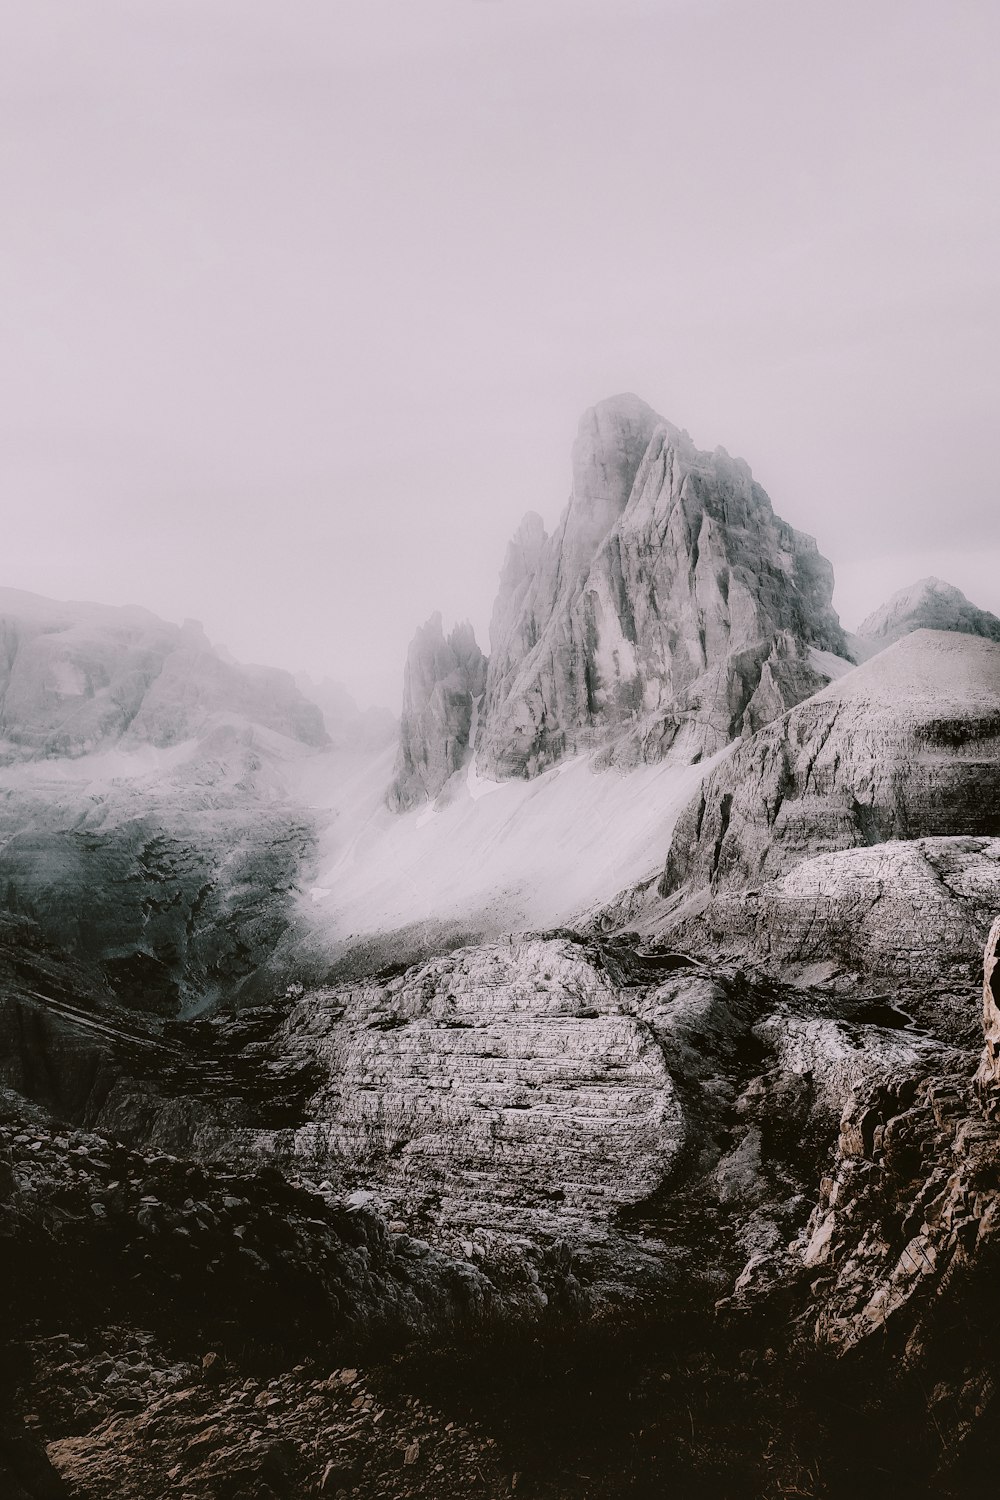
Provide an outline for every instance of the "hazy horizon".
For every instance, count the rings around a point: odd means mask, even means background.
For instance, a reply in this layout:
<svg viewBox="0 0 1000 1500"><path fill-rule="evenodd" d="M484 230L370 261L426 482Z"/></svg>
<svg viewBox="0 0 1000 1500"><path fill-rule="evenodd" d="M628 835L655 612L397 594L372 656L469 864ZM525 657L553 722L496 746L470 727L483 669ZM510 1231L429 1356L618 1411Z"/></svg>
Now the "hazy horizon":
<svg viewBox="0 0 1000 1500"><path fill-rule="evenodd" d="M1000 527L992 449L1000 378L998 120L993 74L1000 15L990 3L803 6L800 0L546 0L303 1L292 9L264 0L95 0L81 8L38 0L0 9L0 188L8 208L2 260L0 475L11 540L0 584L63 598L140 604L171 620L192 616L238 657L341 680L364 703L398 704L407 642L430 612L471 620L482 644L507 539L528 508L553 525L569 494L570 448L581 412L605 396L631 389L709 450L720 444L748 461L781 517L815 536L838 576L834 603L848 629L902 585L934 572L1000 615Z"/></svg>

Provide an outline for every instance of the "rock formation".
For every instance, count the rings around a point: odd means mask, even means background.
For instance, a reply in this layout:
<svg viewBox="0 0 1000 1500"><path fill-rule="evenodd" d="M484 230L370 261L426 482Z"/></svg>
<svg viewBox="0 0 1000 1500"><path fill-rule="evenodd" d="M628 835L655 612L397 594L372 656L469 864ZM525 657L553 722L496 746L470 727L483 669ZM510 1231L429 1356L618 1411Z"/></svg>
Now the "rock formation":
<svg viewBox="0 0 1000 1500"><path fill-rule="evenodd" d="M1000 643L1000 618L973 605L959 589L935 577L928 577L900 590L862 622L852 640L855 655L860 659L870 655L906 634L919 629L945 630L977 635Z"/></svg>
<svg viewBox="0 0 1000 1500"><path fill-rule="evenodd" d="M984 1050L977 1081L979 1087L985 1097L994 1096L1000 1088L1000 918L996 919L990 932L985 952L983 987L983 1012Z"/></svg>
<svg viewBox="0 0 1000 1500"><path fill-rule="evenodd" d="M741 1295L754 1297L754 1288L797 1285L802 1321L817 1343L840 1354L865 1350L878 1361L887 1390L913 1389L938 1440L927 1477L928 1492L960 1496L976 1490L973 1474L983 1475L992 1461L996 1394L995 1326L998 1314L997 1269L1000 1264L1000 1110L997 1105L995 980L1000 928L996 921L986 945L984 978L985 1052L973 1090L967 1051L938 1058L936 1066L901 1070L872 1088L858 1090L842 1116L834 1164L824 1176L813 1215L798 1237L773 1260L763 1256L744 1271Z"/></svg>
<svg viewBox="0 0 1000 1500"><path fill-rule="evenodd" d="M214 725L234 718L261 726L315 747L327 740L320 710L302 696L289 672L232 663L212 647L196 621L173 627L143 609L60 603L14 590L0 590L0 735L4 760L77 756L111 745L168 747L205 734Z"/></svg>
<svg viewBox="0 0 1000 1500"><path fill-rule="evenodd" d="M678 820L660 892L666 897L681 889L758 888L762 882L784 875L801 860L830 852L925 836L1000 837L1000 647L982 638L921 630L906 637L743 742L708 775L700 793Z"/></svg>
<svg viewBox="0 0 1000 1500"><path fill-rule="evenodd" d="M689 759L765 722L821 685L831 675L818 652L846 654L846 642L831 606L832 572L812 541L776 517L766 496L744 463L718 449L710 455L632 395L606 400L583 416L574 450L571 499L552 538L545 538L537 517L527 517L509 550L491 625L491 652L482 720L480 764L491 776L532 775L564 755L618 736L629 742L620 759L658 759L674 746Z"/></svg>
<svg viewBox="0 0 1000 1500"><path fill-rule="evenodd" d="M468 623L456 625L445 639L440 613L434 614L417 632L409 648L404 678L404 692L398 753L393 781L386 798L393 810L402 810L436 795L450 776L461 766L468 752L474 705L484 688L486 663Z"/></svg>
<svg viewBox="0 0 1000 1500"><path fill-rule="evenodd" d="M956 633L920 631L910 634L737 746L715 766L677 820L662 879L626 892L595 918L596 930L632 929L711 954L746 955L782 974L800 966L841 964L858 972L956 982L966 975L985 920L1000 898L1000 647L990 641Z"/></svg>
<svg viewBox="0 0 1000 1500"><path fill-rule="evenodd" d="M533 776L570 753L601 746L620 766L674 755L692 761L776 716L846 668L848 647L832 605L833 572L813 541L778 518L746 464L720 449L709 455L632 394L604 401L584 414L574 446L571 500L551 538L536 513L527 514L507 550L491 622L489 660L476 749L478 767L493 778ZM389 805L401 810L435 793L462 760L468 740L466 683L432 619L411 645L399 759ZM478 676L478 658L466 670Z"/></svg>
<svg viewBox="0 0 1000 1500"><path fill-rule="evenodd" d="M174 627L143 610L61 603L7 590L0 595L4 649L0 661L0 890L5 910L32 923L41 937L82 963L97 965L125 1003L160 1012L211 1005L222 993L233 994L262 966L288 924L293 895L314 840L314 818L283 790L282 767L328 747L321 711L301 694L288 672L237 664L212 646L194 621Z"/></svg>

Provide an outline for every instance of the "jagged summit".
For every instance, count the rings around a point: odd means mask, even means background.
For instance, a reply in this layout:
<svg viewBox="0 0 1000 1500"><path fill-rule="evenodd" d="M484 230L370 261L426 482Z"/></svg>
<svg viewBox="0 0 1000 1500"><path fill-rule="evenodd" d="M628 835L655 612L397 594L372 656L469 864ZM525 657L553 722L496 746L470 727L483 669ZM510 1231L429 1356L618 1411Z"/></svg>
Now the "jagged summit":
<svg viewBox="0 0 1000 1500"><path fill-rule="evenodd" d="M962 632L1000 642L1000 618L975 606L958 588L932 575L922 579L898 591L885 603L869 615L858 628L857 635L870 652L919 628Z"/></svg>
<svg viewBox="0 0 1000 1500"><path fill-rule="evenodd" d="M848 644L832 606L833 574L813 541L777 517L746 463L717 448L712 454L698 450L688 435L631 393L601 401L582 416L572 451L572 486L568 502L551 536L534 512L525 517L508 547L491 620L490 656L478 720L477 765L489 778L533 777L569 754L598 748L619 766L672 758L685 763L715 751L813 693L848 663ZM390 804L404 808L443 783L438 772L461 763L454 729L471 718L471 704L459 714L457 699L452 704L453 723L411 714L400 758L405 788L390 791ZM419 722L438 733L438 744L413 738ZM411 774L417 764L439 768L429 777Z"/></svg>
<svg viewBox="0 0 1000 1500"><path fill-rule="evenodd" d="M399 744L392 784L386 796L389 806L400 811L436 795L450 775L461 766L468 748L474 702L482 694L485 682L485 661L469 622L460 622L445 638L441 614L437 611L418 629L410 645L406 664Z"/></svg>
<svg viewBox="0 0 1000 1500"><path fill-rule="evenodd" d="M144 608L57 601L10 588L0 590L0 758L21 760L78 755L120 743L127 749L145 744L163 748L210 733L222 723L257 725L317 748L328 741L319 708L302 695L288 671L238 663L211 645L198 621L188 620L181 627L162 620Z"/></svg>

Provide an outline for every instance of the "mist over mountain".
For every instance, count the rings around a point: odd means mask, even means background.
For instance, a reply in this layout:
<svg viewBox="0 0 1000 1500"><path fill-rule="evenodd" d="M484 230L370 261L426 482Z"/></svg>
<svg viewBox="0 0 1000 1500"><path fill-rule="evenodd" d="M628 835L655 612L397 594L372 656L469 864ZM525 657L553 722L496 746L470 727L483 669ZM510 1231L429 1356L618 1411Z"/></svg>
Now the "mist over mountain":
<svg viewBox="0 0 1000 1500"><path fill-rule="evenodd" d="M708 452L631 394L589 408L572 447L570 499L552 535L529 513L503 557L486 657L470 625L429 617L402 662L403 714L364 710L337 680L243 665L190 621L174 626L148 612L0 591L0 1220L12 1342L32 1358L10 1386L18 1446L0 1460L28 1496L140 1494L184 1474L192 1495L423 1494L512 1493L585 1497L569 1470L584 1443L608 1493L634 1494L682 1469L700 1494L742 1475L747 1495L821 1461L837 1496L855 1483L839 1457L839 1418L803 1423L796 1393L853 1384L874 1449L892 1410L948 1433L943 1451L915 1441L900 1472L957 1496L966 1472L980 1473L995 1360L991 1335L954 1336L995 1309L992 1226L1000 1193L990 946L984 1012L974 1001L1000 899L1000 621L936 578L898 593L848 636L833 609L834 572L814 541L783 521L743 460ZM664 1391L686 1370L722 1447L698 1450ZM539 1408L559 1429L555 1489L520 1440ZM601 1403L625 1403L642 1421L596 1443L567 1421L564 1400L593 1426ZM554 1370L569 1348L591 1365L595 1339L608 1339L609 1384ZM501 1372L532 1349L541 1381L531 1394ZM75 1290L60 1271L70 1239L82 1273ZM466 1374L427 1379L439 1352ZM736 1433L728 1405L735 1386L747 1404Z"/></svg>

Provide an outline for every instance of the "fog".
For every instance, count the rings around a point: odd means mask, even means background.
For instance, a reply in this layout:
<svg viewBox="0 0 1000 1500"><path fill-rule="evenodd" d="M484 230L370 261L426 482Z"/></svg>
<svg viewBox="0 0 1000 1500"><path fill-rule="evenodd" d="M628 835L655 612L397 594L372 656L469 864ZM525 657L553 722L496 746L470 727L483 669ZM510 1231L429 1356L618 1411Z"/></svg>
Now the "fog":
<svg viewBox="0 0 1000 1500"><path fill-rule="evenodd" d="M170 619L193 616L240 657L342 678L363 702L397 703L407 638L432 609L472 620L483 642L506 539L529 507L553 523L568 495L570 446L581 411L604 395L632 389L709 449L720 443L748 460L782 516L816 535L838 574L836 604L849 627L897 587L934 571L1000 614L1000 533L994 453L1000 370L1000 148L995 78L1000 12L992 0L821 4L803 0L295 0L0 0L0 485L6 521L2 584L59 596L144 604Z"/></svg>

